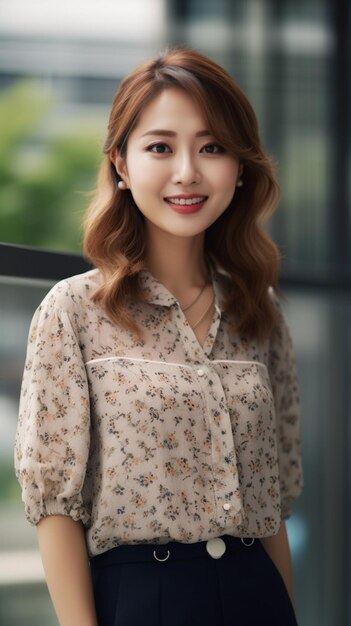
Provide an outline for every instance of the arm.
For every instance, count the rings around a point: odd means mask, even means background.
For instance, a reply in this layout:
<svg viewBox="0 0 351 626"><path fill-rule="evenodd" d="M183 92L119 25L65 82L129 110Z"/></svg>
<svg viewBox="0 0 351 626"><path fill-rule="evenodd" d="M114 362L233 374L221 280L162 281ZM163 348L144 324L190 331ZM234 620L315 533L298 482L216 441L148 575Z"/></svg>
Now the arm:
<svg viewBox="0 0 351 626"><path fill-rule="evenodd" d="M97 620L95 611L93 593L83 526L81 522L76 522L67 516L57 515L50 515L41 520L37 525L38 540L48 586L51 597L60 625L61 626L97 626Z"/></svg>
<svg viewBox="0 0 351 626"><path fill-rule="evenodd" d="M285 523L286 522L282 521L278 534L261 539L261 543L269 556L272 560L279 571L283 579L292 603L294 605L293 578L291 557Z"/></svg>
<svg viewBox="0 0 351 626"><path fill-rule="evenodd" d="M290 514L290 505L301 493L303 486L303 477L300 432L300 397L295 354L292 339L282 306L273 289L270 289L270 295L277 314L277 320L270 338L269 357L268 368L274 399L276 418L276 434L279 470L279 486L281 505L281 525L277 536L264 538L261 543L281 574L292 602L293 602L293 582L291 558L284 519L288 518Z"/></svg>

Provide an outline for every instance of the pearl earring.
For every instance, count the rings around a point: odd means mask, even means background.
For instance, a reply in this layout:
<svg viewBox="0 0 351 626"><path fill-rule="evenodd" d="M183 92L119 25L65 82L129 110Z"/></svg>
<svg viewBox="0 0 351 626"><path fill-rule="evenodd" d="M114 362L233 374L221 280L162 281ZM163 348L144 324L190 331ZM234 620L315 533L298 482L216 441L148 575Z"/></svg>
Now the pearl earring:
<svg viewBox="0 0 351 626"><path fill-rule="evenodd" d="M118 188L121 190L126 190L127 188L126 182L122 180L121 179L118 183Z"/></svg>
<svg viewBox="0 0 351 626"><path fill-rule="evenodd" d="M242 187L243 185L244 184L242 179L241 178L237 181L236 186L238 187Z"/></svg>

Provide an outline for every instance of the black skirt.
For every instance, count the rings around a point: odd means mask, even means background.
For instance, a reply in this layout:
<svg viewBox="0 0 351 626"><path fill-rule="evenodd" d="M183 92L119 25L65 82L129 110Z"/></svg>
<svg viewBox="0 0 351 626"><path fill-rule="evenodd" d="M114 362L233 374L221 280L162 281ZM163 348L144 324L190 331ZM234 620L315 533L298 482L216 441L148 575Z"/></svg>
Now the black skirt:
<svg viewBox="0 0 351 626"><path fill-rule="evenodd" d="M191 544L172 542L165 544L139 544L119 546L90 559L91 571L99 626L297 626L296 617L282 577L259 540L243 540L225 535L218 540Z"/></svg>

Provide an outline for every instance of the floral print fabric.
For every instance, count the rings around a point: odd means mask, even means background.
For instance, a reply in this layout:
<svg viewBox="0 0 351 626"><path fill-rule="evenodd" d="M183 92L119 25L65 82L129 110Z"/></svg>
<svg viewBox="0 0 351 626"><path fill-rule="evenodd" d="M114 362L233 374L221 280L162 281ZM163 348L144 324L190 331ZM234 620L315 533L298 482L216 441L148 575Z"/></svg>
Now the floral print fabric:
<svg viewBox="0 0 351 626"><path fill-rule="evenodd" d="M201 347L175 297L146 269L138 276L148 297L144 303L130 302L134 318L144 329L145 341L139 341L128 331L112 323L100 307L92 302L91 295L100 281L99 270L93 270L59 282L52 288L34 314L29 334L27 355L23 378L16 441L15 464L28 520L34 525L50 513L68 515L85 524L89 554L95 555L123 543L183 541L191 543L223 535L265 537L279 531L280 520L289 515L289 504L302 490L302 477L299 426L299 402L295 360L289 331L279 301L271 288L270 293L278 312L279 321L270 337L260 343L232 333L222 303L229 277L210 263L215 295L215 311L205 343Z"/></svg>

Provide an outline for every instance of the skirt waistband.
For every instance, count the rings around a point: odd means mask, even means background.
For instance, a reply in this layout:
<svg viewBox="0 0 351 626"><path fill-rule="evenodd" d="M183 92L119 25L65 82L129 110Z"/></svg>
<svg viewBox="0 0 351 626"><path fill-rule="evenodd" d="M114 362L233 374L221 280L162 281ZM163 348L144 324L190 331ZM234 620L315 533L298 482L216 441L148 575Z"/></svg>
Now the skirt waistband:
<svg viewBox="0 0 351 626"><path fill-rule="evenodd" d="M90 565L97 568L123 563L150 562L160 562L201 558L221 558L225 552L234 552L242 549L246 550L252 547L258 541L252 538L243 538L233 537L229 535L223 535L223 536L205 541L193 543L184 543L172 541L165 544L124 544L97 555L90 558Z"/></svg>

